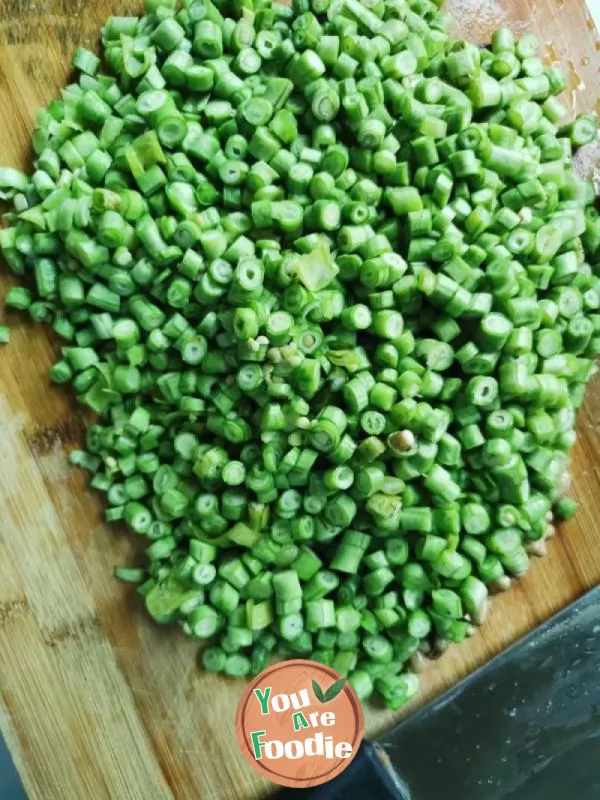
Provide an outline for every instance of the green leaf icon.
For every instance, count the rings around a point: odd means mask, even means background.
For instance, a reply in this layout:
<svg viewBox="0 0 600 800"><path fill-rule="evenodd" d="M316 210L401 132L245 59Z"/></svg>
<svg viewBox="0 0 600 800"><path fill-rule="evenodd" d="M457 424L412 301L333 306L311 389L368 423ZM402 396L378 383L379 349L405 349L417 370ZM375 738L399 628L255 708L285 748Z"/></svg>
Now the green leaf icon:
<svg viewBox="0 0 600 800"><path fill-rule="evenodd" d="M319 702L324 703L325 701L324 695L323 691L317 681L314 678L312 681L312 688L314 693L316 697Z"/></svg>
<svg viewBox="0 0 600 800"><path fill-rule="evenodd" d="M339 695L339 694L343 689L346 683L346 678L341 678L333 683L324 693L324 703L328 702L332 700Z"/></svg>

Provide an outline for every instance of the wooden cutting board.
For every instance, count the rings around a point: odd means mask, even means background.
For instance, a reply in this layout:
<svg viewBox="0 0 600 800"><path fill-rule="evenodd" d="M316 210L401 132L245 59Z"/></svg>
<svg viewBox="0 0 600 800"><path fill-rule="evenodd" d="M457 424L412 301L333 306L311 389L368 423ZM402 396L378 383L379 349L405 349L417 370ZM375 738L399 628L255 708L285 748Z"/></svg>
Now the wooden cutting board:
<svg viewBox="0 0 600 800"><path fill-rule="evenodd" d="M11 344L0 349L0 731L7 740L31 800L247 800L266 796L270 790L243 762L234 738L234 713L244 684L201 673L196 667L196 646L176 631L160 630L148 621L134 592L111 578L112 566L127 562L132 544L118 529L104 525L99 498L87 489L85 475L68 467L66 453L82 442L82 422L66 391L51 386L46 375L58 343L40 326L26 323L20 315L5 314L13 328ZM535 562L528 576L495 602L490 620L480 633L427 669L420 704L449 686L600 580L600 381L592 383L579 419L579 440L575 450L573 496L581 503L578 516L551 541L549 558ZM71 54L78 43L96 46L99 26L109 14L136 13L142 4L130 0L0 0L0 162L28 170L31 163L30 135L36 107L47 103L67 80ZM519 31L538 30L551 58L567 67L572 85L567 99L578 111L594 108L600 87L600 41L581 0L451 0L450 7L457 15L457 32L476 41L487 41L493 28L509 23ZM367 732L371 738L392 725L399 715L366 708ZM5 276L0 281L0 298L11 283Z"/></svg>

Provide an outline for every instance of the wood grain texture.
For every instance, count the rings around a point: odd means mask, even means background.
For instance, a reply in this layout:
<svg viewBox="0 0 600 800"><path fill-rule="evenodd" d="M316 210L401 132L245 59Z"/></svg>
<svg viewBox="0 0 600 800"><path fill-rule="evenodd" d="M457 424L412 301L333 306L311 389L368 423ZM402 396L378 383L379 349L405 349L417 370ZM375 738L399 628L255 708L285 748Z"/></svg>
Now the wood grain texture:
<svg viewBox="0 0 600 800"><path fill-rule="evenodd" d="M13 327L11 345L0 350L0 731L8 742L31 800L186 800L249 800L266 796L270 789L244 764L235 741L233 718L244 684L201 673L196 666L196 647L176 631L160 630L149 622L133 592L111 578L112 565L126 562L135 543L116 529L103 524L99 499L87 490L85 476L68 468L66 452L81 441L83 423L66 391L51 386L46 375L58 343L40 326L25 323L21 316L8 314L6 319ZM428 668L419 704L436 695L600 580L600 384L597 380L590 388L579 420L579 440L575 449L573 494L581 503L579 515L552 540L549 558L535 562L528 576L495 602L489 623L475 637ZM31 161L30 135L36 107L50 101L68 77L70 56L76 44L96 45L99 25L111 13L138 13L140 5L129 0L44 0L0 0L0 162L28 169ZM560 61L569 71L571 87L567 100L579 111L595 107L600 83L600 42L581 0L453 0L447 5L457 13L458 32L482 42L499 23L539 31L553 61ZM366 707L367 733L372 737L391 725L399 716ZM0 298L10 284L5 275L0 281Z"/></svg>

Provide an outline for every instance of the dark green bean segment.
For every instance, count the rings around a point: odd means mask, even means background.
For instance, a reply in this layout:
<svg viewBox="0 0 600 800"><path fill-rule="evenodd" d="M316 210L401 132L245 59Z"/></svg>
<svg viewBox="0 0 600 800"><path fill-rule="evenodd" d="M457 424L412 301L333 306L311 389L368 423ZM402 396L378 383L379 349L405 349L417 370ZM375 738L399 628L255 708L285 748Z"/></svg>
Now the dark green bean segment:
<svg viewBox="0 0 600 800"><path fill-rule="evenodd" d="M267 0L146 0L144 17L111 17L102 30L103 58L79 48L72 61L80 76L36 116L33 176L0 168L0 199L13 201L0 237L5 262L24 285L10 288L5 304L51 326L64 343L50 379L73 385L78 401L97 415L72 462L93 472L92 486L106 494L108 521L122 521L145 542L146 563L116 570L117 577L134 584L156 623L177 622L187 635L208 644L202 659L205 669L241 677L260 672L272 657L313 657L344 674L363 700L376 690L395 709L414 696L419 682L411 669L424 655L468 637L487 614L489 591L509 586L552 533L552 517L570 518L577 507L564 497L577 410L600 348L600 224L592 186L577 177L570 164L575 149L597 138L594 115L567 122L558 96L567 82L537 57L535 36L516 42L509 30L496 32L488 49L453 39L440 0L293 0L291 7Z"/></svg>

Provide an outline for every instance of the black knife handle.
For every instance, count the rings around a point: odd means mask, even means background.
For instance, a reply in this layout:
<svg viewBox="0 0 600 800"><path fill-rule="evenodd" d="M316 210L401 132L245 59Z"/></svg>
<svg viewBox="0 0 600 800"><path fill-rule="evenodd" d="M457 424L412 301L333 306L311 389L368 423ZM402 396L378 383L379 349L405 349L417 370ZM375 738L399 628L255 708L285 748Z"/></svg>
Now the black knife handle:
<svg viewBox="0 0 600 800"><path fill-rule="evenodd" d="M356 756L348 767L332 781L312 789L284 789L277 794L275 800L293 800L301 798L305 800L406 800L388 767L387 757L377 746L367 741L363 741Z"/></svg>

